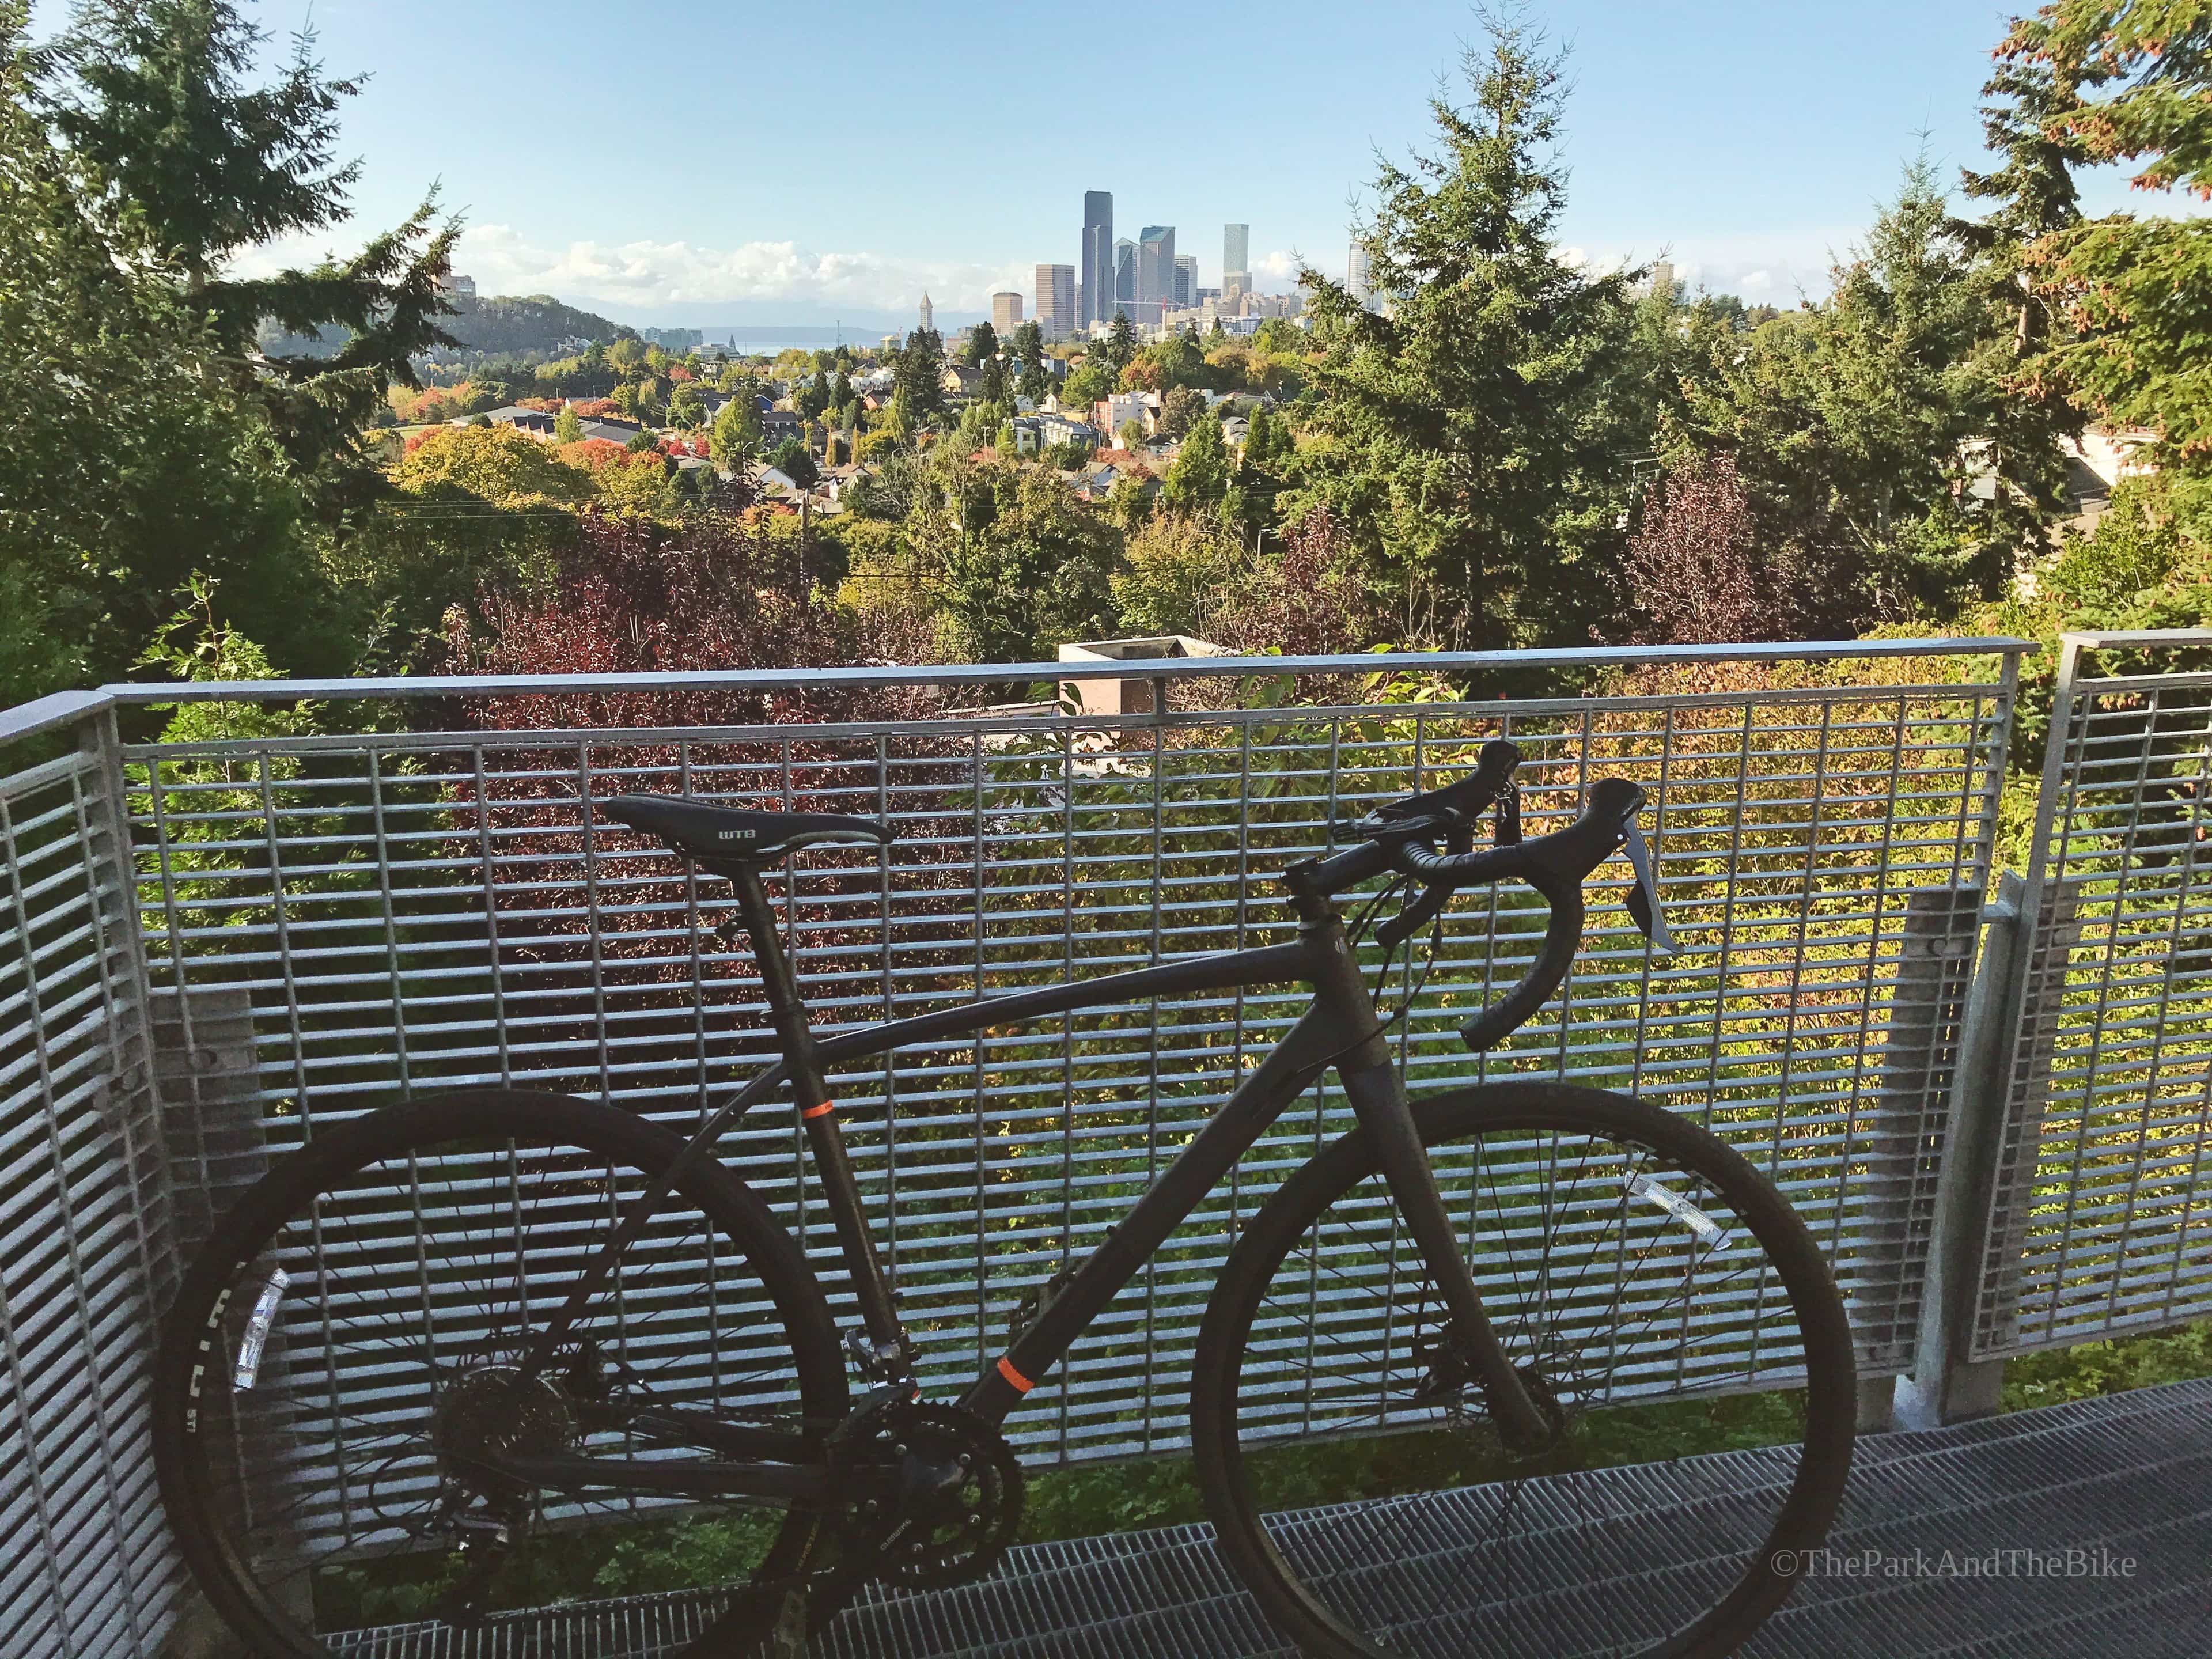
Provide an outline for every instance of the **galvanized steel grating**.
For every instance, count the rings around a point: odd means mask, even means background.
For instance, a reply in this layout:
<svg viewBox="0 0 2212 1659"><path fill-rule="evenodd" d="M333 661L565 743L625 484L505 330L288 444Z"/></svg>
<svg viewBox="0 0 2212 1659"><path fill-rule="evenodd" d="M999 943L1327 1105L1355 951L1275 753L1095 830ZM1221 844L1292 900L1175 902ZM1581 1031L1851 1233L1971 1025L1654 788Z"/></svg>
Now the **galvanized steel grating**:
<svg viewBox="0 0 2212 1659"><path fill-rule="evenodd" d="M1934 1431L1878 1437L1864 1442L1831 1547L1836 1561L1872 1556L1902 1569L1825 1572L1810 1579L1743 1651L1775 1659L1829 1659L1840 1653L2031 1659L2197 1659L2212 1600L2212 1569L2201 1544L2212 1516L2212 1380L2066 1405ZM1190 1659L1294 1659L1213 1548L1210 1528L1198 1525L1019 1547L989 1580L953 1590L908 1596L874 1589L817 1640L823 1659L1145 1659L1168 1653ZM1620 1559L1647 1562L1652 1528L1680 1528L1692 1553L1701 1534L1683 1519L1687 1491L1715 1501L1787 1479L1774 1451L1751 1451L1540 1480L1538 1498L1584 1516L1601 1504L1640 1540ZM595 1632L690 1633L691 1604L679 1595L582 1604L526 1620L497 1620L466 1638L410 1626L388 1630L376 1659L503 1659L528 1653L588 1652ZM1573 1612L1583 1564L1536 1554L1521 1562L1497 1594L1523 1604L1530 1653L1551 1653ZM2102 1575L1979 1567L2008 1551L2045 1553L2072 1547L2132 1559L2133 1571ZM1407 1571L1469 1576L1465 1540L1446 1524L1408 1546ZM1362 1505L1312 1516L1314 1528L1363 1524Z"/></svg>
<svg viewBox="0 0 2212 1659"><path fill-rule="evenodd" d="M113 773L98 749L84 749L24 769L0 781L0 1533L12 1546L0 1568L0 1623L10 1654L151 1653L167 1620L178 1575L153 1487L145 1424L148 1331L173 1279L128 860L118 834Z"/></svg>
<svg viewBox="0 0 2212 1659"><path fill-rule="evenodd" d="M1622 908L1626 866L1607 872L1582 957L1558 1005L1493 1055L1468 1056L1454 1030L1469 1007L1518 975L1535 945L1538 913L1510 891L1472 901L1449 922L1401 1050L1416 1092L1487 1076L1550 1073L1637 1091L1710 1121L1780 1182L1836 1261L1876 1372L1910 1365L1954 1037L1939 1006L1956 990L1911 965L1930 948L1917 915L1970 915L1988 873L2014 658L1994 651L1985 679L1917 678L1910 659L1651 672L1613 696L1468 703L1415 679L1358 706L1185 709L1159 720L969 719L629 730L479 729L131 747L141 895L154 981L185 1011L241 1004L252 1051L216 1138L233 1145L240 1103L257 1117L264 1155L408 1091L510 1082L612 1099L680 1127L700 1121L699 1071L722 1084L766 1061L767 1027L745 958L705 931L723 912L714 884L585 806L624 790L884 817L901 830L885 857L810 854L787 873L782 902L805 990L821 1023L849 1026L1054 980L1289 937L1270 875L1327 844L1329 821L1458 772L1491 736L1519 743L1530 833L1562 823L1599 775L1640 781L1680 956L1655 959ZM1096 1012L906 1052L835 1080L854 1154L933 1390L950 1392L990 1364L1023 1297L1095 1243L1302 1006L1291 987ZM1028 1455L1048 1462L1179 1446L1191 1343L1219 1261L1253 1206L1348 1118L1326 1091L1283 1120L1012 1422ZM787 1115L758 1110L721 1150L769 1198L833 1284L835 1247Z"/></svg>
<svg viewBox="0 0 2212 1659"><path fill-rule="evenodd" d="M2033 927L2025 957L2015 1054L1972 1339L1976 1356L1992 1356L2172 1324L2212 1312L2212 868L2205 842L2212 825L2212 672L2174 672L2096 677L2076 672L2088 643L2069 636L2062 667L2028 886ZM2170 646L2205 645L2203 637L2166 635ZM2157 653L2156 666L2173 664L2172 650Z"/></svg>

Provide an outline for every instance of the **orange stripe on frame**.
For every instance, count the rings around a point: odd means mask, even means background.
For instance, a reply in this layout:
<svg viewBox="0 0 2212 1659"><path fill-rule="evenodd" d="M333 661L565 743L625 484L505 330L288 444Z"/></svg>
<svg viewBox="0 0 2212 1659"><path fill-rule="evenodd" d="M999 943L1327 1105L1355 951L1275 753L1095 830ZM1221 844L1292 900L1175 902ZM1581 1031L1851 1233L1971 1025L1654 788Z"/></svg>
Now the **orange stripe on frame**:
<svg viewBox="0 0 2212 1659"><path fill-rule="evenodd" d="M1036 1384L1022 1375L1012 1364L1009 1358L1003 1357L997 1363L997 1371L1009 1384L1023 1394L1030 1392Z"/></svg>
<svg viewBox="0 0 2212 1659"><path fill-rule="evenodd" d="M820 1104L805 1109L801 1115L803 1120L810 1121L829 1113L834 1110L834 1102L825 1102Z"/></svg>

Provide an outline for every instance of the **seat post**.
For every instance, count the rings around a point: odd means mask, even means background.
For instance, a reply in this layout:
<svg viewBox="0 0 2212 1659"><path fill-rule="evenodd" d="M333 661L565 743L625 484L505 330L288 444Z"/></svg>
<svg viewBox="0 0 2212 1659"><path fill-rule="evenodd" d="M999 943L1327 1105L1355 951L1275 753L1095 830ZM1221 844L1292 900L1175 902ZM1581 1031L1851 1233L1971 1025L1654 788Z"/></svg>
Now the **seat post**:
<svg viewBox="0 0 2212 1659"><path fill-rule="evenodd" d="M787 1060L793 1093L843 1251L869 1336L878 1356L893 1357L902 1379L908 1370L908 1343L892 1300L891 1290L866 1225L865 1212L825 1080L818 1067L805 1011L758 866L747 861L720 867L735 888L741 919L750 939L774 1024Z"/></svg>

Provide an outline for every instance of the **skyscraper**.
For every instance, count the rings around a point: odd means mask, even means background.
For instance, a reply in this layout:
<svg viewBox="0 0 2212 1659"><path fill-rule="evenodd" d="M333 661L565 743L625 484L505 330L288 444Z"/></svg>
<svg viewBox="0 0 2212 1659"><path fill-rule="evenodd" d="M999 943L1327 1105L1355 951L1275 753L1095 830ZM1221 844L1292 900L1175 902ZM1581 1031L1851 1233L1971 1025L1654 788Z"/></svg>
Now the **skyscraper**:
<svg viewBox="0 0 2212 1659"><path fill-rule="evenodd" d="M1117 307L1133 307L1138 297L1137 284L1137 244L1129 239L1122 238L1114 243L1114 289L1112 301L1104 306L1100 314L1102 319L1111 321Z"/></svg>
<svg viewBox="0 0 2212 1659"><path fill-rule="evenodd" d="M1368 255L1364 246L1355 241L1350 248L1347 263L1346 288L1352 298L1364 307L1371 299L1370 283Z"/></svg>
<svg viewBox="0 0 2212 1659"><path fill-rule="evenodd" d="M1113 233L1113 202L1110 191L1086 191L1084 198L1084 227L1080 256L1080 283L1085 312L1079 320L1083 324L1110 319L1114 294L1112 258L1115 246Z"/></svg>
<svg viewBox="0 0 2212 1659"><path fill-rule="evenodd" d="M934 332L933 316L933 307L926 290L921 297L919 310L919 329L924 332Z"/></svg>
<svg viewBox="0 0 2212 1659"><path fill-rule="evenodd" d="M1035 270L1035 313L1044 339L1055 340L1065 338L1079 326L1076 267L1068 264L1039 264Z"/></svg>
<svg viewBox="0 0 2212 1659"><path fill-rule="evenodd" d="M1141 232L1137 248L1136 289L1133 297L1139 303L1172 301L1175 279L1175 227L1146 226Z"/></svg>
<svg viewBox="0 0 2212 1659"><path fill-rule="evenodd" d="M1198 260L1194 255L1178 255L1174 259L1173 303L1179 307L1189 307L1196 303Z"/></svg>
<svg viewBox="0 0 2212 1659"><path fill-rule="evenodd" d="M1000 337L1002 346L1006 344L1014 330L1019 327L1023 319L1022 297L1018 291L1004 290L991 295L991 317L993 330Z"/></svg>
<svg viewBox="0 0 2212 1659"><path fill-rule="evenodd" d="M1241 223L1224 224L1224 288L1225 292L1233 283L1240 291L1249 289L1249 225Z"/></svg>

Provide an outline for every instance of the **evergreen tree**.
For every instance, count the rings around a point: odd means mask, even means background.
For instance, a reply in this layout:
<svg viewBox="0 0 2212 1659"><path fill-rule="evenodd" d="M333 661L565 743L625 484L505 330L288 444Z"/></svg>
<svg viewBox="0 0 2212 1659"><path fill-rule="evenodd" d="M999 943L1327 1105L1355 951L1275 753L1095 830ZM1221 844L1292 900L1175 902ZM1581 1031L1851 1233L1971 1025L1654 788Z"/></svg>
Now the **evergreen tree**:
<svg viewBox="0 0 2212 1659"><path fill-rule="evenodd" d="M826 369L817 369L813 380L801 387L794 400L794 407L803 418L810 421L818 418L831 404L832 396Z"/></svg>
<svg viewBox="0 0 2212 1659"><path fill-rule="evenodd" d="M1237 457L1235 467L1224 496L1223 516L1246 539L1257 543L1275 523L1276 505L1295 451L1288 423L1263 404L1255 409L1248 423L1246 440Z"/></svg>
<svg viewBox="0 0 2212 1659"><path fill-rule="evenodd" d="M217 343L183 294L183 275L147 237L147 223L72 154L56 146L41 123L36 60L23 52L21 0L0 0L0 406L9 410L9 441L0 451L0 678L13 701L125 675L197 575L221 593L222 623L246 628L287 665L299 665L328 646L325 589L296 532L301 501L259 409L217 370Z"/></svg>
<svg viewBox="0 0 2212 1659"><path fill-rule="evenodd" d="M971 332L963 351L962 366L969 368L980 368L1000 352L1001 347L995 331L990 322L979 322Z"/></svg>
<svg viewBox="0 0 2212 1659"><path fill-rule="evenodd" d="M909 422L924 417L943 408L942 378L945 364L941 337L935 330L911 331L894 365L896 398L900 402Z"/></svg>
<svg viewBox="0 0 2212 1659"><path fill-rule="evenodd" d="M565 404L556 416L554 426L554 436L556 442L565 445L580 441L583 435L581 423L573 409Z"/></svg>
<svg viewBox="0 0 2212 1659"><path fill-rule="evenodd" d="M763 432L753 392L741 390L726 403L714 421L709 434L709 454L717 465L726 469L741 468L758 454Z"/></svg>
<svg viewBox="0 0 2212 1659"><path fill-rule="evenodd" d="M1802 571L1801 625L1819 635L1919 616L1948 617L1966 599L1992 595L2024 552L2041 543L2033 509L1986 482L1990 434L2004 430L2010 396L1986 349L1995 330L2012 331L1987 305L1929 164L1909 167L1899 198L1881 214L1863 247L1832 271L1832 295L1819 307L1784 314L1743 337L1727 333L1713 338L1714 359L1686 389L1689 430L1705 451L1730 451L1770 555Z"/></svg>
<svg viewBox="0 0 2212 1659"><path fill-rule="evenodd" d="M360 442L392 384L417 386L409 360L434 345L453 343L438 322L453 310L440 293L458 225L437 226L434 191L410 218L349 256L253 279L223 276L232 255L289 235L331 229L350 217L348 198L360 164L337 161L337 108L362 82L327 77L306 32L275 82L264 87L246 84L265 36L241 17L233 0L88 0L50 56L63 74L47 81L44 111L64 143L95 167L179 269L187 305L207 318L224 372L241 394L259 401L296 476L327 512L363 501L379 487ZM255 345L265 327L319 342L329 330L343 338L335 351L262 354Z"/></svg>
<svg viewBox="0 0 2212 1659"><path fill-rule="evenodd" d="M1162 500L1172 510L1188 512L1218 506L1226 494L1230 481L1230 458L1218 422L1205 412L1193 423L1163 483Z"/></svg>
<svg viewBox="0 0 2212 1659"><path fill-rule="evenodd" d="M1117 309L1106 338L1093 344L1091 354L1116 377L1134 360L1137 351L1133 326L1126 313Z"/></svg>
<svg viewBox="0 0 2212 1659"><path fill-rule="evenodd" d="M1565 169L1556 155L1562 103L1561 60L1518 21L1492 21L1488 43L1462 55L1474 102L1462 109L1440 93L1431 104L1439 147L1404 167L1385 162L1375 185L1376 216L1361 236L1376 292L1393 297L1385 314L1367 310L1341 285L1308 271L1319 331L1332 343L1314 373L1296 516L1323 506L1348 527L1374 578L1407 596L1407 630L1460 645L1504 646L1579 640L1610 609L1626 485L1604 410L1628 326L1630 272L1589 278L1559 260L1554 237L1565 193Z"/></svg>
<svg viewBox="0 0 2212 1659"><path fill-rule="evenodd" d="M1034 403L1040 403L1049 392L1051 386L1041 325L1035 319L1024 322L1013 337L1011 351L1021 366L1018 391Z"/></svg>
<svg viewBox="0 0 2212 1659"><path fill-rule="evenodd" d="M2120 214L2072 223L2064 216L2072 204L2052 185L2033 188L2060 162L2135 165L2131 184L2141 191L2181 190L2212 197L2212 31L2197 0L2059 0L2031 20L2017 20L2000 51L2000 63L2027 86L2013 98L2013 118L2039 133L2053 155L2031 181L2012 181L2014 197L2045 212L2024 258L2039 295L2062 302L2067 325L2029 364L2106 420L2155 428L2166 465L2195 469L2212 446L2212 221Z"/></svg>

